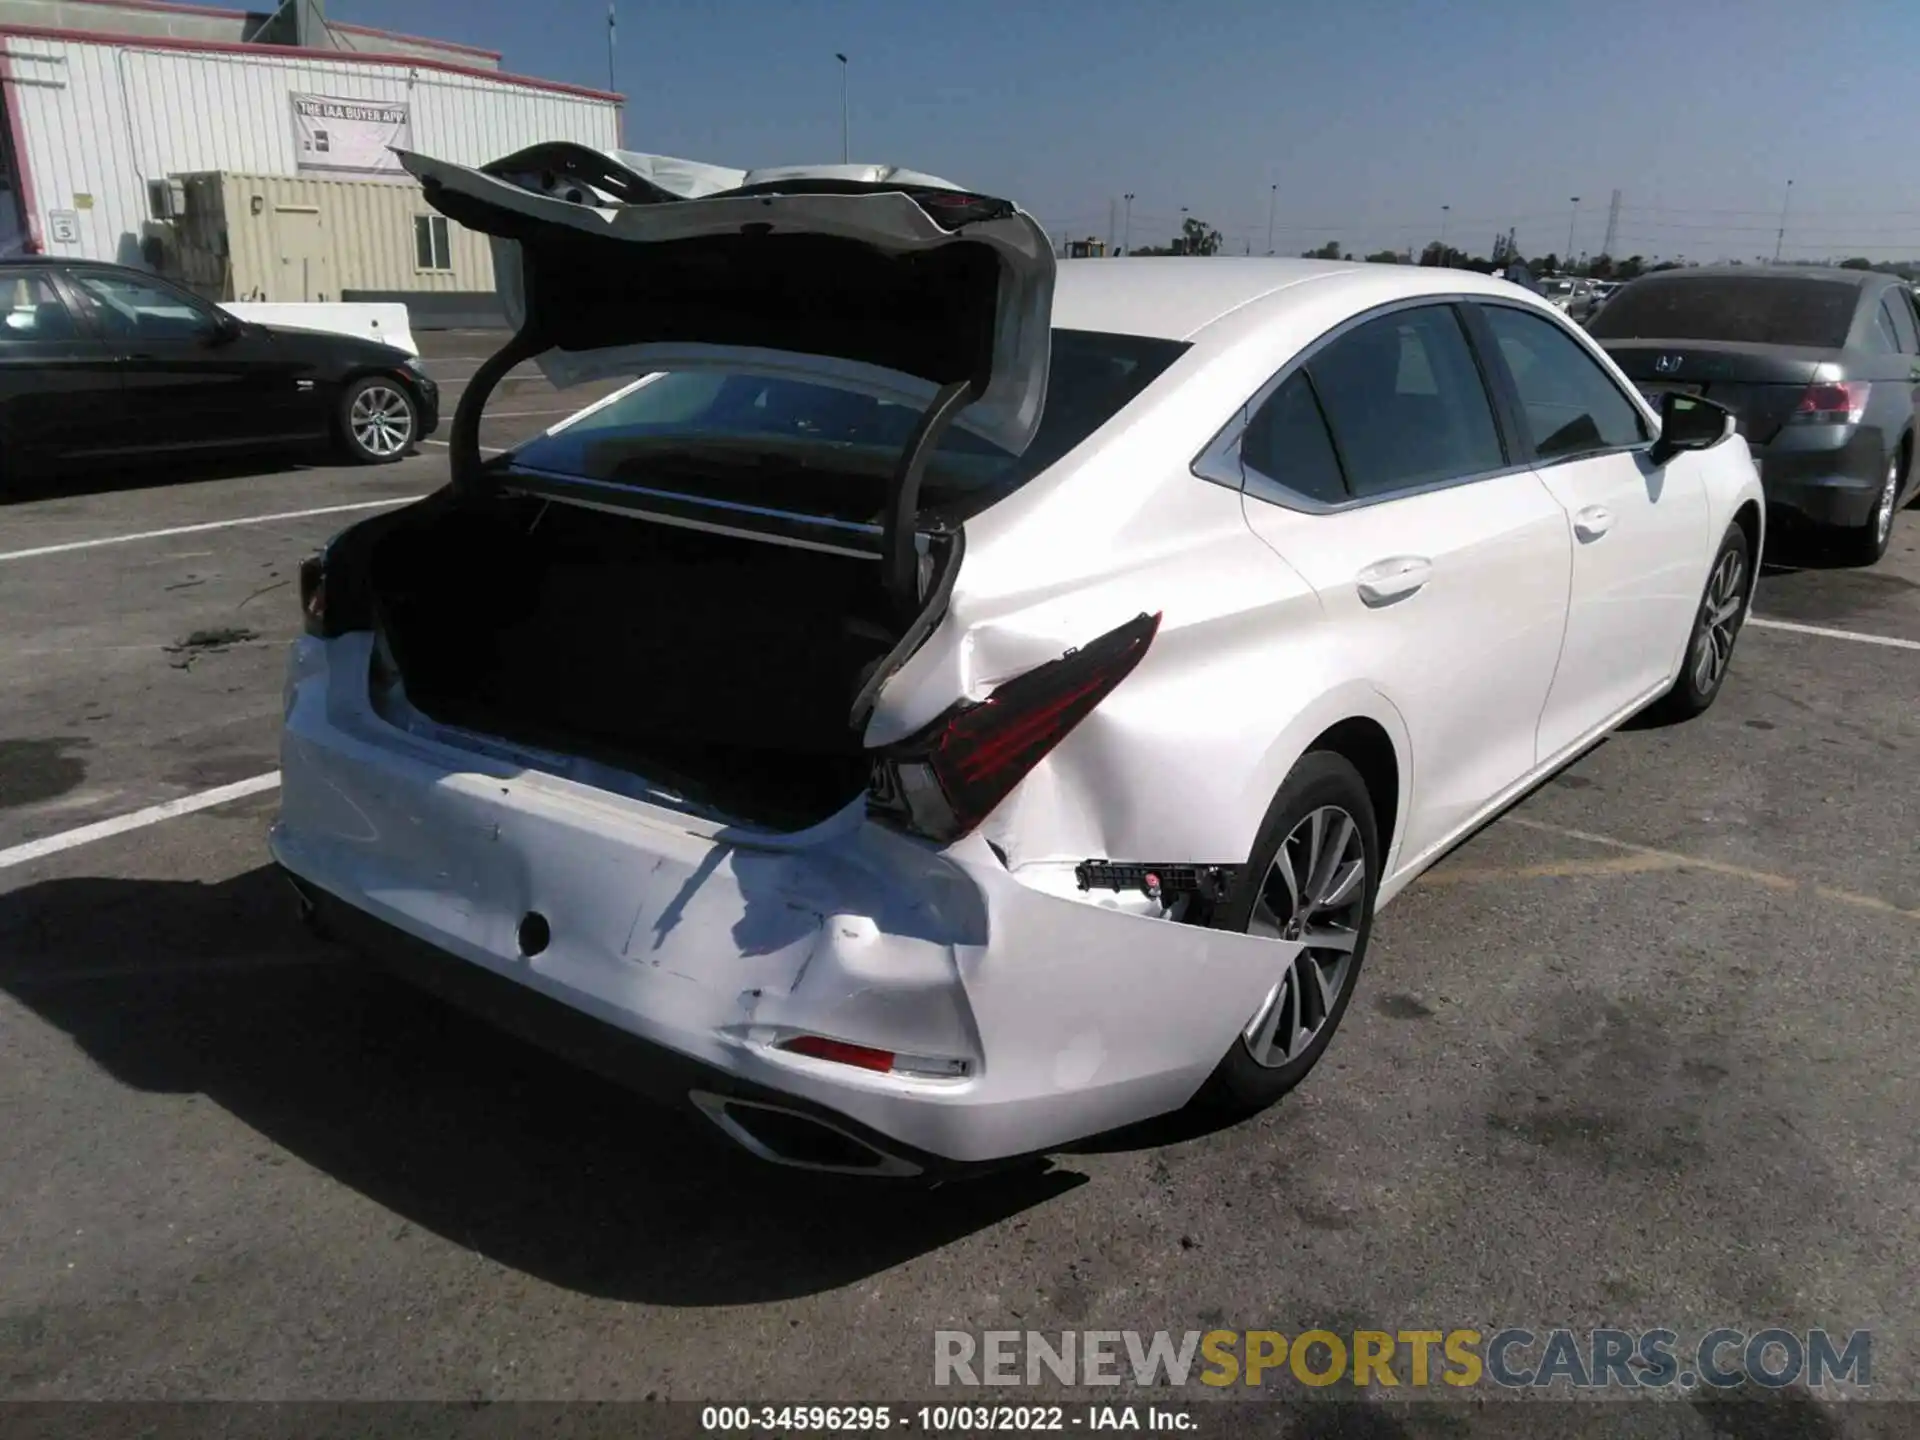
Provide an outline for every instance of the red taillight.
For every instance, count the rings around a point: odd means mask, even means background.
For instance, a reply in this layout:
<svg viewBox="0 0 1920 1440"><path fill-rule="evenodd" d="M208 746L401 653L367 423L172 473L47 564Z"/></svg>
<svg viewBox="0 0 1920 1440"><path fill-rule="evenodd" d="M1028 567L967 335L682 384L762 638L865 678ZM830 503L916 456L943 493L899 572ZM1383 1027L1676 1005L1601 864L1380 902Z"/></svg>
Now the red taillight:
<svg viewBox="0 0 1920 1440"><path fill-rule="evenodd" d="M1800 399L1792 418L1797 423L1858 424L1864 416L1871 390L1870 382L1854 380L1834 382L1814 382Z"/></svg>
<svg viewBox="0 0 1920 1440"><path fill-rule="evenodd" d="M306 632L312 636L326 637L326 590L324 557L316 555L302 560L299 567L300 600Z"/></svg>
<svg viewBox="0 0 1920 1440"><path fill-rule="evenodd" d="M783 1042L779 1048L797 1054L883 1073L893 1070L895 1056L891 1052L811 1035L802 1035Z"/></svg>
<svg viewBox="0 0 1920 1440"><path fill-rule="evenodd" d="M879 753L869 794L869 813L943 844L970 832L1136 667L1156 633L1162 616L1144 614L1090 643L1000 685L984 701L957 706L919 734Z"/></svg>

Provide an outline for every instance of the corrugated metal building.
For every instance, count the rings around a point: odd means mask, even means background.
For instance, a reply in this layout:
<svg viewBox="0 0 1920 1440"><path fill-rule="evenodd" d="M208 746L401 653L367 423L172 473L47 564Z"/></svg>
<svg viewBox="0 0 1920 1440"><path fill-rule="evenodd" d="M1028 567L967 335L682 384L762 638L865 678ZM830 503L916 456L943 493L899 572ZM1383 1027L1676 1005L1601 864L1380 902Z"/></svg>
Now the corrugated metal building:
<svg viewBox="0 0 1920 1440"><path fill-rule="evenodd" d="M388 142L474 165L542 140L567 139L608 149L619 144L621 96L503 73L492 53L326 23L316 0L296 0L290 29L279 16L134 0L0 0L0 82L6 101L0 247L148 265L190 279L220 298L337 299L340 290L485 290L492 286L490 257L476 238L430 222L417 188L392 162ZM261 43L274 34L299 43Z"/></svg>

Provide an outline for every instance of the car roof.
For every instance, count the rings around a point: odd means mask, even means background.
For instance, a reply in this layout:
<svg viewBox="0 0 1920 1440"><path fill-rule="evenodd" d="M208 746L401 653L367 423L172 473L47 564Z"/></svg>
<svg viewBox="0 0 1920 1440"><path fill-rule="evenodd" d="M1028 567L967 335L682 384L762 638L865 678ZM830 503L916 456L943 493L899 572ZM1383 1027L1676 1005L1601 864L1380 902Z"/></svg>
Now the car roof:
<svg viewBox="0 0 1920 1440"><path fill-rule="evenodd" d="M1059 329L1097 331L1194 342L1211 326L1251 305L1310 281L1319 295L1330 285L1352 290L1356 309L1424 295L1475 293L1527 296L1528 292L1504 280L1472 272L1418 266L1276 258L1194 257L1083 258L1060 263L1056 281L1052 324Z"/></svg>

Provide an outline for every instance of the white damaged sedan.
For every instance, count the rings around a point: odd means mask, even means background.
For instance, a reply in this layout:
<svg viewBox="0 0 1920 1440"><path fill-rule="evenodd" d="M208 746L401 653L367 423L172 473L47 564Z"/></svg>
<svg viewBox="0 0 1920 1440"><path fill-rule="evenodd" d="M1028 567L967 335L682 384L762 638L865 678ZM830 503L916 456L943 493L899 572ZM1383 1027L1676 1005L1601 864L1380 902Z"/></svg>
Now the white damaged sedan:
<svg viewBox="0 0 1920 1440"><path fill-rule="evenodd" d="M1359 983L1374 913L1452 844L1637 711L1697 715L1720 689L1759 567L1764 508L1751 458L1725 410L1678 394L1656 415L1599 349L1546 302L1502 281L1439 269L1256 259L1054 261L1044 232L1016 206L907 172L865 167L749 173L555 144L477 170L406 156L435 208L490 237L515 336L469 385L454 422L450 487L343 532L301 572L307 632L290 657L275 854L315 923L455 1000L663 1099L694 1106L762 1158L832 1171L939 1175L1029 1155L1195 1103L1251 1113L1298 1084L1326 1050ZM529 358L562 383L620 375L626 387L512 453L483 461L476 430L489 389Z"/></svg>

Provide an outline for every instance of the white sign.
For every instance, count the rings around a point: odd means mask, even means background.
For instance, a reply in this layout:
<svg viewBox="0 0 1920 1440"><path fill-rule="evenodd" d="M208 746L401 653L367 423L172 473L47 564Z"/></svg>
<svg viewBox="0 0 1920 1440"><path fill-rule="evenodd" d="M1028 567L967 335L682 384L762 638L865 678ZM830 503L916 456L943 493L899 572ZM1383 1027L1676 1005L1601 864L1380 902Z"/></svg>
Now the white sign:
<svg viewBox="0 0 1920 1440"><path fill-rule="evenodd" d="M390 146L409 147L409 109L406 103L362 101L295 93L291 96L297 169L305 171L395 174L405 173Z"/></svg>
<svg viewBox="0 0 1920 1440"><path fill-rule="evenodd" d="M55 244L76 244L80 242L80 225L78 212L72 210L53 210L48 213L50 237Z"/></svg>

